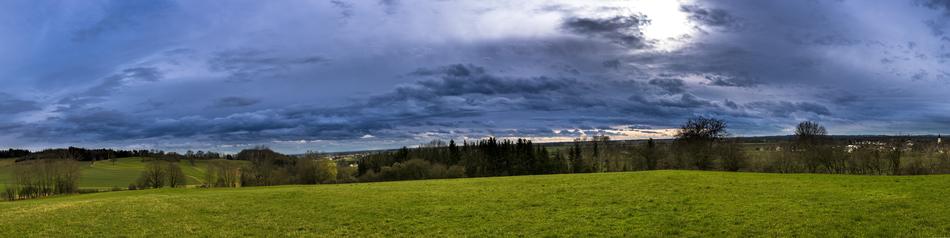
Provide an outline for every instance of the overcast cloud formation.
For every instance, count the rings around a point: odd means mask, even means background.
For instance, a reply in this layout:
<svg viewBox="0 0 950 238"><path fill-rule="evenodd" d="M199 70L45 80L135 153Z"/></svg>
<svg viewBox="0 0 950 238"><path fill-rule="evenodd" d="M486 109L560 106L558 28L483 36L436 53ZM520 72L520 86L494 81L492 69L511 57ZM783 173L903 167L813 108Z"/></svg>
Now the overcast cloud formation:
<svg viewBox="0 0 950 238"><path fill-rule="evenodd" d="M734 136L787 134L799 120L819 120L834 134L950 134L950 0L688 1L412 1L402 0L368 1L333 0L295 1L107 1L1 1L0 11L0 147L44 148L73 145L77 146L179 150L198 149L231 152L261 144L288 153L388 148L422 143L435 139L475 139L487 136L528 137L544 142L602 133L617 138L668 138L671 129L691 116L713 116L727 120Z"/></svg>

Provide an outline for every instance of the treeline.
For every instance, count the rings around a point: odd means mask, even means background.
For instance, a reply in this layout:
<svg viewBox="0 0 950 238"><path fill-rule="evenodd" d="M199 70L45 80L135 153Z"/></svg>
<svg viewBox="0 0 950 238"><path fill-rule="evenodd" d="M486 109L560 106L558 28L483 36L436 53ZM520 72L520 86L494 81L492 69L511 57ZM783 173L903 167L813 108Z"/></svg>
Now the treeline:
<svg viewBox="0 0 950 238"><path fill-rule="evenodd" d="M292 184L310 184L356 182L356 170L355 165L342 161L334 161L311 152L299 157L286 155L275 152L265 147L260 147L243 150L234 156L235 161L221 160L209 161L207 166L204 187L231 187L254 186L266 186ZM243 164L237 161L248 161Z"/></svg>
<svg viewBox="0 0 950 238"><path fill-rule="evenodd" d="M195 159L207 159L205 173L201 187L232 187L255 186L267 186L291 184L310 184L348 182L355 182L355 168L348 165L339 165L334 161L321 157L315 153L309 153L301 157L291 156L278 153L264 147L259 147L250 149L246 149L233 156L217 157L226 159L214 159L214 153L186 153L183 157L167 156L156 158L146 158L146 166L136 183L130 184L129 189L147 189L167 187L180 187L185 186L187 179L178 164L187 161L193 165Z"/></svg>
<svg viewBox="0 0 950 238"><path fill-rule="evenodd" d="M160 150L126 150L104 149L90 149L74 147L62 148L47 149L35 152L19 149L9 149L5 151L0 151L0 158L17 158L16 161L20 161L46 159L72 159L78 161L93 161L112 160L120 158L137 157L144 157L159 158L165 160L187 160L191 161L200 160L227 159L235 159L230 155L225 155L215 152L210 152L200 151L195 152L190 150L183 154L175 152L167 152Z"/></svg>
<svg viewBox="0 0 950 238"><path fill-rule="evenodd" d="M723 121L707 118L694 118L683 125L674 143L662 145L651 139L643 142L611 142L607 136L594 137L591 141L577 140L570 144L550 149L546 146L533 144L529 139L500 140L489 138L473 142L464 141L458 146L453 140L446 144L437 141L418 148L403 148L396 151L382 152L365 156L359 160L358 176L363 181L397 180L441 178L436 176L423 176L427 174L438 174L446 168L454 173L444 177L476 177L545 174L609 172L662 169L690 169L738 171L744 166L747 157L739 143L725 139L727 126Z"/></svg>
<svg viewBox="0 0 950 238"><path fill-rule="evenodd" d="M140 176L135 183L129 185L128 189L131 190L168 187L183 187L187 184L187 179L178 162L158 159L154 159L145 163L145 167Z"/></svg>
<svg viewBox="0 0 950 238"><path fill-rule="evenodd" d="M440 178L474 177L558 173L568 162L563 159L554 160L546 148L524 139L499 141L493 137L484 140L456 145L454 139L447 144L437 141L430 144L411 149L404 147L396 151L378 153L365 156L358 161L358 174L361 179L369 181L386 180L398 180Z"/></svg>
<svg viewBox="0 0 950 238"><path fill-rule="evenodd" d="M73 147L64 148L48 149L36 152L14 156L12 156L17 158L16 162L31 160L60 159L69 159L77 161L96 161L107 160L130 157L145 157L154 155L154 151L144 150L124 150L102 149L89 149Z"/></svg>
<svg viewBox="0 0 950 238"><path fill-rule="evenodd" d="M29 150L15 149L10 148L10 149L3 151L5 150L0 150L0 158L16 158L26 156L30 154L31 153Z"/></svg>
<svg viewBox="0 0 950 238"><path fill-rule="evenodd" d="M786 140L762 144L743 143L739 138L729 138L727 123L721 119L696 117L682 124L673 140L661 143L651 139L644 141L610 141L608 137L596 137L588 141L576 140L572 143L560 143L553 147L533 144L530 140L499 140L492 138L456 145L455 140L444 143L438 141L415 148L405 148L368 155L358 160L358 178L362 181L404 180L415 179L496 176L540 174L610 172L667 169L738 171L789 173L823 173L885 175L909 175L950 173L950 147L936 142L929 143L896 137L837 140L827 134L827 130L817 122L805 121L797 126L795 135Z"/></svg>
<svg viewBox="0 0 950 238"><path fill-rule="evenodd" d="M909 175L942 174L950 173L950 149L940 141L922 141L899 137L854 138L846 140L836 140L827 134L826 129L816 122L806 121L798 124L793 140L777 144L769 148L755 148L759 156L755 156L748 169L752 171L787 173L824 173L847 174L883 175Z"/></svg>
<svg viewBox="0 0 950 238"><path fill-rule="evenodd" d="M6 185L0 196L7 200L15 200L41 197L59 194L64 194L75 193L79 191L78 184L80 173L80 167L78 162L74 160L62 159L53 160L49 159L25 161L17 163L16 166L12 166L12 183Z"/></svg>
<svg viewBox="0 0 950 238"><path fill-rule="evenodd" d="M281 154L264 147L246 149L232 156L209 152L167 153L160 151L133 151L89 150L77 148L47 150L23 156L13 167L14 184L6 188L3 194L8 200L77 192L79 170L77 161L116 158L120 156L141 156L147 164L139 179L129 185L129 189L138 189L185 186L187 179L178 164L187 161L194 166L196 160L206 160L205 176L200 187L229 187L362 182L425 179L574 173L614 172L665 169L676 169L796 173L822 173L888 175L908 175L950 173L950 147L939 142L930 143L894 137L843 140L828 136L825 128L816 122L806 121L799 124L794 135L785 140L762 143L753 143L729 137L727 122L714 118L696 117L682 124L673 140L612 141L606 136L551 145L540 145L525 139L501 140L494 138L457 143L453 139L446 143L437 141L414 148L406 148L363 155L355 160L333 159L316 153L294 156ZM7 150L9 154L23 155L23 151Z"/></svg>

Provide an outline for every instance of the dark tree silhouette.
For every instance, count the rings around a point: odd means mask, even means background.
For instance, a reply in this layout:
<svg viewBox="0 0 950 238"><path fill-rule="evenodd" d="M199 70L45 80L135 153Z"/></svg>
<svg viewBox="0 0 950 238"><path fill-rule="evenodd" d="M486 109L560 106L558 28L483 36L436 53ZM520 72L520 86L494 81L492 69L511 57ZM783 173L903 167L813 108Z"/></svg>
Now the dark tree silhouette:
<svg viewBox="0 0 950 238"><path fill-rule="evenodd" d="M686 166L702 170L709 169L713 166L714 155L713 150L716 143L727 135L727 124L723 121L715 118L697 117L689 120L681 126L676 136L676 140L678 161L682 163L686 163Z"/></svg>

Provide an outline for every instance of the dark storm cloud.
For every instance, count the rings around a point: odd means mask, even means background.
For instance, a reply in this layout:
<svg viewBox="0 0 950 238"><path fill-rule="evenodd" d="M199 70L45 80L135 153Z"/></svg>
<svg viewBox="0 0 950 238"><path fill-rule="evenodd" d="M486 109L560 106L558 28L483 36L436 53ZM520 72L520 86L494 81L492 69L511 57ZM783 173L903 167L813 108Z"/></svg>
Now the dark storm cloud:
<svg viewBox="0 0 950 238"><path fill-rule="evenodd" d="M648 84L656 86L670 93L676 94L677 93L681 93L685 91L685 83L681 79L665 78L658 79L651 79Z"/></svg>
<svg viewBox="0 0 950 238"><path fill-rule="evenodd" d="M163 78L163 73L156 68L150 67L135 67L128 68L104 78L97 84L80 93L66 97L58 101L62 104L67 104L71 107L80 107L88 103L102 101L104 97L115 93L125 85L130 83L143 82L155 82Z"/></svg>
<svg viewBox="0 0 950 238"><path fill-rule="evenodd" d="M242 97L224 97L226 98L221 98L215 101L213 105L215 107L220 107L224 108L231 107L242 107L254 105L260 103L259 99L248 98Z"/></svg>
<svg viewBox="0 0 950 238"><path fill-rule="evenodd" d="M777 101L762 101L760 102L754 102L746 104L747 107L767 112L772 116L779 117L785 117L789 116L793 113L799 112L810 113L814 113L812 114L827 116L832 114L828 108L819 104L808 102L799 102Z"/></svg>
<svg viewBox="0 0 950 238"><path fill-rule="evenodd" d="M926 0L924 1L919 1L922 5L930 9L942 12L942 16L935 19L928 19L924 21L924 24L931 30L932 34L938 37L943 41L950 42L950 37L947 36L946 33L950 28L950 1L942 0Z"/></svg>
<svg viewBox="0 0 950 238"><path fill-rule="evenodd" d="M464 77L469 76L475 74L484 74L485 72L484 68L476 66L470 65L456 64L444 66L432 69L426 68L420 68L410 73L410 75L421 76L437 76L441 75L453 77Z"/></svg>
<svg viewBox="0 0 950 238"><path fill-rule="evenodd" d="M923 3L923 5L929 8L936 10L941 10L945 12L943 13L949 16L950 16L950 1L946 0L925 0L921 2Z"/></svg>
<svg viewBox="0 0 950 238"><path fill-rule="evenodd" d="M578 85L577 81L562 79L551 79L542 77L530 79L507 79L493 75L486 74L484 69L479 66L455 64L441 68L442 74L439 80L429 80L417 82L414 86L404 87L396 91L424 91L430 94L441 96L472 94L494 95L499 94L537 94L565 89L572 85Z"/></svg>
<svg viewBox="0 0 950 238"><path fill-rule="evenodd" d="M736 135L782 134L798 120L822 119L833 133L874 133L900 126L917 133L939 127L950 112L941 99L948 87L947 5L945 1L693 1L683 7L673 1L658 1L647 5L608 1L523 2L449 1L415 2L330 0L221 4L197 1L141 2L115 1L100 5L76 4L76 10L29 11L53 6L0 8L0 15L24 18L25 26L0 21L0 34L19 36L1 39L0 72L7 95L0 95L0 114L13 115L0 120L5 137L0 136L0 145L37 143L56 145L142 146L213 149L220 145L298 145L287 152L302 152L317 146L330 150L401 146L434 139L493 136L579 136L592 133L618 135L610 129L634 127L644 133L659 132L695 115L725 118Z"/></svg>
<svg viewBox="0 0 950 238"><path fill-rule="evenodd" d="M330 60L320 56L292 57L281 57L270 55L266 52L258 50L237 50L231 51L219 52L209 59L207 63L211 70L225 72L230 75L230 79L238 81L244 81L253 80L263 76L272 76L281 73L294 67L319 64L324 64Z"/></svg>
<svg viewBox="0 0 950 238"><path fill-rule="evenodd" d="M680 10L689 14L689 19L703 25L708 26L732 28L736 28L740 26L740 21L726 11L721 9L710 9L704 8L698 5L682 5Z"/></svg>
<svg viewBox="0 0 950 238"><path fill-rule="evenodd" d="M576 100L569 102L563 99L590 89L588 84L567 78L535 77L506 77L490 74L482 67L472 65L454 64L430 69L418 69L411 74L424 77L423 79L414 83L398 87L392 92L372 97L367 103L359 106L363 110L371 107L375 111L391 111L394 115L411 116L467 116L478 115L487 111L519 109L546 110L556 110L578 103L583 103L584 100Z"/></svg>
<svg viewBox="0 0 950 238"><path fill-rule="evenodd" d="M633 101L637 101L649 106L656 107L662 107L684 109L711 107L715 107L715 104L708 100L702 99L692 94L686 93L675 96L667 97L647 98L641 95L635 96L631 98Z"/></svg>
<svg viewBox="0 0 950 238"><path fill-rule="evenodd" d="M754 80L752 80L745 77L741 77L722 75L705 75L704 78L709 81L709 85L717 86L736 87L751 87L756 85L758 83Z"/></svg>
<svg viewBox="0 0 950 238"><path fill-rule="evenodd" d="M616 16L608 18L592 18L574 17L566 19L562 24L563 29L573 33L590 37L599 37L627 47L639 49L651 46L645 38L640 28L650 22L645 15L629 15L627 16Z"/></svg>
<svg viewBox="0 0 950 238"><path fill-rule="evenodd" d="M42 108L38 102L25 100L17 98L12 95L5 93L0 92L0 114L12 114L33 111L39 110Z"/></svg>
<svg viewBox="0 0 950 238"><path fill-rule="evenodd" d="M427 73L414 83L401 86L389 92L369 98L364 102L339 107L323 108L302 107L239 113L218 117L192 116L146 120L135 119L134 115L99 108L81 111L66 111L63 117L49 119L25 134L42 138L60 135L75 134L98 140L133 140L153 138L208 137L225 142L249 142L260 136L285 140L304 138L323 139L355 139L365 134L398 138L412 138L414 133L392 129L404 127L437 128L448 127L488 126L483 133L495 133L484 121L470 119L491 115L495 112L540 111L578 113L583 114L615 108L649 107L653 104L675 110L686 107L695 108L712 105L688 93L669 100L638 102L607 97L596 99L579 95L615 90L637 93L639 84L618 82L588 83L566 78L532 77L511 77L492 74L482 67L472 65L454 64L415 71ZM236 97L220 98L214 105L221 107L237 107L257 104L256 100ZM623 122L627 120L598 118L581 120ZM525 134L531 130L515 130ZM597 129L605 125L590 125ZM543 135L532 131L531 135Z"/></svg>

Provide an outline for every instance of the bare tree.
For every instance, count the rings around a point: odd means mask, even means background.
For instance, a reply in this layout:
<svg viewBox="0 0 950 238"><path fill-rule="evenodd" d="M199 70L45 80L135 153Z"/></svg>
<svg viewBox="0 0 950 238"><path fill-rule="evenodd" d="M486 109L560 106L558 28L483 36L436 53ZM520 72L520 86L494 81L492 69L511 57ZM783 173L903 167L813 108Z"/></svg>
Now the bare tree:
<svg viewBox="0 0 950 238"><path fill-rule="evenodd" d="M724 137L728 135L726 123L720 119L701 117L696 117L689 120L681 126L676 136L676 145L678 148L677 159L680 163L678 166L690 167L702 170L708 169L712 167L714 159L713 146Z"/></svg>
<svg viewBox="0 0 950 238"><path fill-rule="evenodd" d="M789 152L798 154L801 161L809 172L818 172L819 168L823 166L830 171L835 167L833 151L822 143L827 140L827 132L825 128L818 123L813 121L803 121L798 124L795 131L795 149Z"/></svg>
<svg viewBox="0 0 950 238"><path fill-rule="evenodd" d="M70 159L41 159L18 162L13 166L13 182L4 192L7 199L13 200L18 199L33 198L58 194L75 193L78 189L78 183L80 175L80 166L77 161Z"/></svg>
<svg viewBox="0 0 950 238"><path fill-rule="evenodd" d="M139 188L160 188L165 185L167 173L166 166L163 166L162 161L154 161L146 164L139 180Z"/></svg>
<svg viewBox="0 0 950 238"><path fill-rule="evenodd" d="M211 160L213 161L208 161L207 166L205 182L205 187L240 187L241 185L240 181L242 174L239 164L226 160Z"/></svg>
<svg viewBox="0 0 950 238"><path fill-rule="evenodd" d="M720 139L728 135L727 130L727 124L722 120L713 118L701 117L698 117L689 119L686 123L681 126L676 136L677 140L690 141L711 141Z"/></svg>
<svg viewBox="0 0 950 238"><path fill-rule="evenodd" d="M167 182L169 187L183 187L186 183L186 177L182 170L178 164L179 163L168 163L166 171L167 177Z"/></svg>
<svg viewBox="0 0 950 238"><path fill-rule="evenodd" d="M813 143L817 142L827 136L827 132L824 126L822 126L818 123L813 121L804 121L800 122L796 128L795 133L796 140L802 142Z"/></svg>

